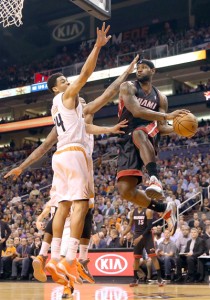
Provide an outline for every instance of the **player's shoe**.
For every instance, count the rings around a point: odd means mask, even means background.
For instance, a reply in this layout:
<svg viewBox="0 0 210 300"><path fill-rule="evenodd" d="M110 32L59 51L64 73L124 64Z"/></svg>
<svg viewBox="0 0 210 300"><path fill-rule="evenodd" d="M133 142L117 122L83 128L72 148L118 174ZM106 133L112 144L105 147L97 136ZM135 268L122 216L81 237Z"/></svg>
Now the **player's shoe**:
<svg viewBox="0 0 210 300"><path fill-rule="evenodd" d="M173 202L168 202L167 205L166 209L162 216L162 217L166 222L168 226L168 230L170 231L170 235L173 236L177 228L177 208L175 203Z"/></svg>
<svg viewBox="0 0 210 300"><path fill-rule="evenodd" d="M62 295L62 299L73 299L74 287L72 283L69 284L71 285L64 286L63 294Z"/></svg>
<svg viewBox="0 0 210 300"><path fill-rule="evenodd" d="M48 257L46 257L42 255L38 255L33 261L32 264L34 272L33 274L34 278L41 282L45 282L47 281L47 277L44 271L47 258Z"/></svg>
<svg viewBox="0 0 210 300"><path fill-rule="evenodd" d="M155 177L157 176L151 176L150 179L149 183L149 187L147 187L145 191L147 196L152 199L154 199L158 200L163 198L164 196L162 185L160 181Z"/></svg>
<svg viewBox="0 0 210 300"><path fill-rule="evenodd" d="M95 281L88 268L88 264L90 261L90 259L86 259L88 260L81 260L77 261L77 269L79 274L81 278L89 282L90 283L95 283Z"/></svg>
<svg viewBox="0 0 210 300"><path fill-rule="evenodd" d="M58 269L58 264L59 262L53 259L51 259L47 264L45 268L45 269L52 277L53 281L57 283L65 286L68 285L68 281L66 277L66 276L61 273L60 272Z"/></svg>
<svg viewBox="0 0 210 300"><path fill-rule="evenodd" d="M138 286L139 282L139 280L135 278L134 278L133 282L130 283L129 286L132 287Z"/></svg>
<svg viewBox="0 0 210 300"><path fill-rule="evenodd" d="M79 284L81 284L83 283L81 278L80 278L79 274L77 270L77 262L75 258L72 262L72 263L67 262L65 258L58 263L57 267L59 271L60 272L65 275L69 277L69 279L72 279L74 283L75 282Z"/></svg>
<svg viewBox="0 0 210 300"><path fill-rule="evenodd" d="M156 282L158 282L158 286L161 287L165 285L165 283L162 278L161 279Z"/></svg>

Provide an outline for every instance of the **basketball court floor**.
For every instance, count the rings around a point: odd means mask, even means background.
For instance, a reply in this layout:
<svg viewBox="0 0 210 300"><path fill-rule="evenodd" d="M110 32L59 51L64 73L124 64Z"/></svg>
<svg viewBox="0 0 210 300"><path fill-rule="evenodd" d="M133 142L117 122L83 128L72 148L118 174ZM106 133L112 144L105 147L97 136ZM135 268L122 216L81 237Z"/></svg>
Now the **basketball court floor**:
<svg viewBox="0 0 210 300"><path fill-rule="evenodd" d="M203 285L166 285L163 287L159 287L156 285L144 285L140 284L138 287L130 288L127 284L96 284L92 285L88 284L84 284L81 286L76 285L74 296L70 299L75 300L122 300L147 299L145 300L154 299L167 299L180 300L189 299L194 300L210 299L210 285L207 284ZM21 300L25 299L36 300L60 300L62 293L62 287L56 284L52 283L24 282L0 282L0 300Z"/></svg>

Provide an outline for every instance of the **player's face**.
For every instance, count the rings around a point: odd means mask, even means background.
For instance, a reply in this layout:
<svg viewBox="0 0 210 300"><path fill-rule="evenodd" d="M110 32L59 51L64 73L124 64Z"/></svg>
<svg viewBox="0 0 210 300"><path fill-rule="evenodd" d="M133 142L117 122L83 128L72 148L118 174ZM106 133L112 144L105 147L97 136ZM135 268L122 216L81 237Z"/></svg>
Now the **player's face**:
<svg viewBox="0 0 210 300"><path fill-rule="evenodd" d="M145 64L139 64L137 65L136 76L138 80L139 81L143 83L144 82L150 81L155 69L151 69L150 67Z"/></svg>
<svg viewBox="0 0 210 300"><path fill-rule="evenodd" d="M68 87L70 84L67 80L67 78L63 76L61 76L57 78L56 83L56 87L54 87L58 90L57 91L61 93L61 92L65 92Z"/></svg>

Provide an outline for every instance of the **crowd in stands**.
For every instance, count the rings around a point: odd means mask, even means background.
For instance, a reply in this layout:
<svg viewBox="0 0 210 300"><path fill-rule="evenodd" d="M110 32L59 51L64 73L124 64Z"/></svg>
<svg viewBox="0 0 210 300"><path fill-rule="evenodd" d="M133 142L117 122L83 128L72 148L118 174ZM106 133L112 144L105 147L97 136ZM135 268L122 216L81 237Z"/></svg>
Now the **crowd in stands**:
<svg viewBox="0 0 210 300"><path fill-rule="evenodd" d="M210 203L208 187L210 183L210 156L209 152L210 138L210 121L202 121L197 134L190 140L173 135L161 138L158 162L160 179L164 186L166 201L175 201L183 213L180 217L179 225L174 236L170 237L159 224L155 224L153 229L157 244L157 254L162 266L164 279L170 279L176 266L177 280L183 280L180 271L184 267L192 270L192 264L196 266L196 273L198 269L199 278L189 278L189 282L204 279L203 265L197 261L197 257L204 253L208 254L210 249ZM12 232L7 242L7 247L2 254L1 276L5 278L19 279L33 278L31 264L33 257L37 255L40 245L43 232L36 228L36 218L42 211L45 204L49 198L50 185L52 181L52 172L50 166L51 160L49 157L48 164L45 168L37 169L33 168L26 171L15 181L3 179L4 171L0 175L0 211L2 220L8 224ZM117 248L121 247L132 248L133 244L133 232L128 233L126 237L122 237L121 234L128 224L130 211L134 208L133 204L120 197L116 187L116 170L117 142L116 137L99 136L95 143L94 153L95 179L95 206L93 210L93 218L92 235L90 247L94 249L105 248ZM27 143L22 150L16 151L14 141L11 141L11 146L1 152L1 170L26 157L38 144L31 148ZM193 256L193 262L182 253L192 251L188 244L189 238L198 239L200 252ZM139 189L145 189L148 184L149 178L145 170ZM145 274L145 266L152 265L145 253L145 258L141 261L142 269ZM169 256L166 255L165 246L171 243ZM202 193L203 201L197 203L200 197ZM203 239L208 240L204 247ZM183 201L192 198L187 203ZM154 270L150 269L150 275ZM160 218L156 214L156 219Z"/></svg>
<svg viewBox="0 0 210 300"><path fill-rule="evenodd" d="M210 26L205 26L197 28L193 28L186 30L173 30L168 22L167 24L166 22L164 31L154 34L149 34L144 37L137 40L128 39L118 44L109 44L101 50L97 65L97 70L116 67L118 62L116 58L120 55L133 52L141 53L143 50L162 45L168 45L169 50L164 56L177 54L177 52L182 53L188 49L192 51L192 48L196 49L197 46L204 44L210 41ZM34 83L34 74L49 70L56 69L60 71L62 67L69 66L78 63L84 62L89 54L90 50L88 45L74 51L68 51L68 45L62 49L59 53L52 58L32 62L28 65L24 66L16 64L10 65L8 61L4 60L4 63L0 69L0 90L5 89L28 85ZM126 64L130 63L132 57L128 55L125 55L120 57L120 65ZM147 57L152 59L159 58L157 57ZM76 75L74 74L65 74L68 75Z"/></svg>
<svg viewBox="0 0 210 300"><path fill-rule="evenodd" d="M2 117L0 120L0 124L4 124L12 122L21 121L37 118L39 118L49 116L51 115L50 112L46 112L45 114L37 114L32 116L32 115L25 114L17 119L17 118L15 119L6 117Z"/></svg>

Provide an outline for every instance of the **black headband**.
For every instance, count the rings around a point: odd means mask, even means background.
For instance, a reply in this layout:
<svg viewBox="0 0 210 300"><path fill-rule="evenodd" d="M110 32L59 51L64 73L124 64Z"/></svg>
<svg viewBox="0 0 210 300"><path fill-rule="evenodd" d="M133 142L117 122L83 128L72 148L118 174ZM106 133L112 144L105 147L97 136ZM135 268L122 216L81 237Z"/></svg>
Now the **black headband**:
<svg viewBox="0 0 210 300"><path fill-rule="evenodd" d="M152 69L156 68L155 67L152 61L144 59L140 59L137 63L137 65L141 64L145 64Z"/></svg>

